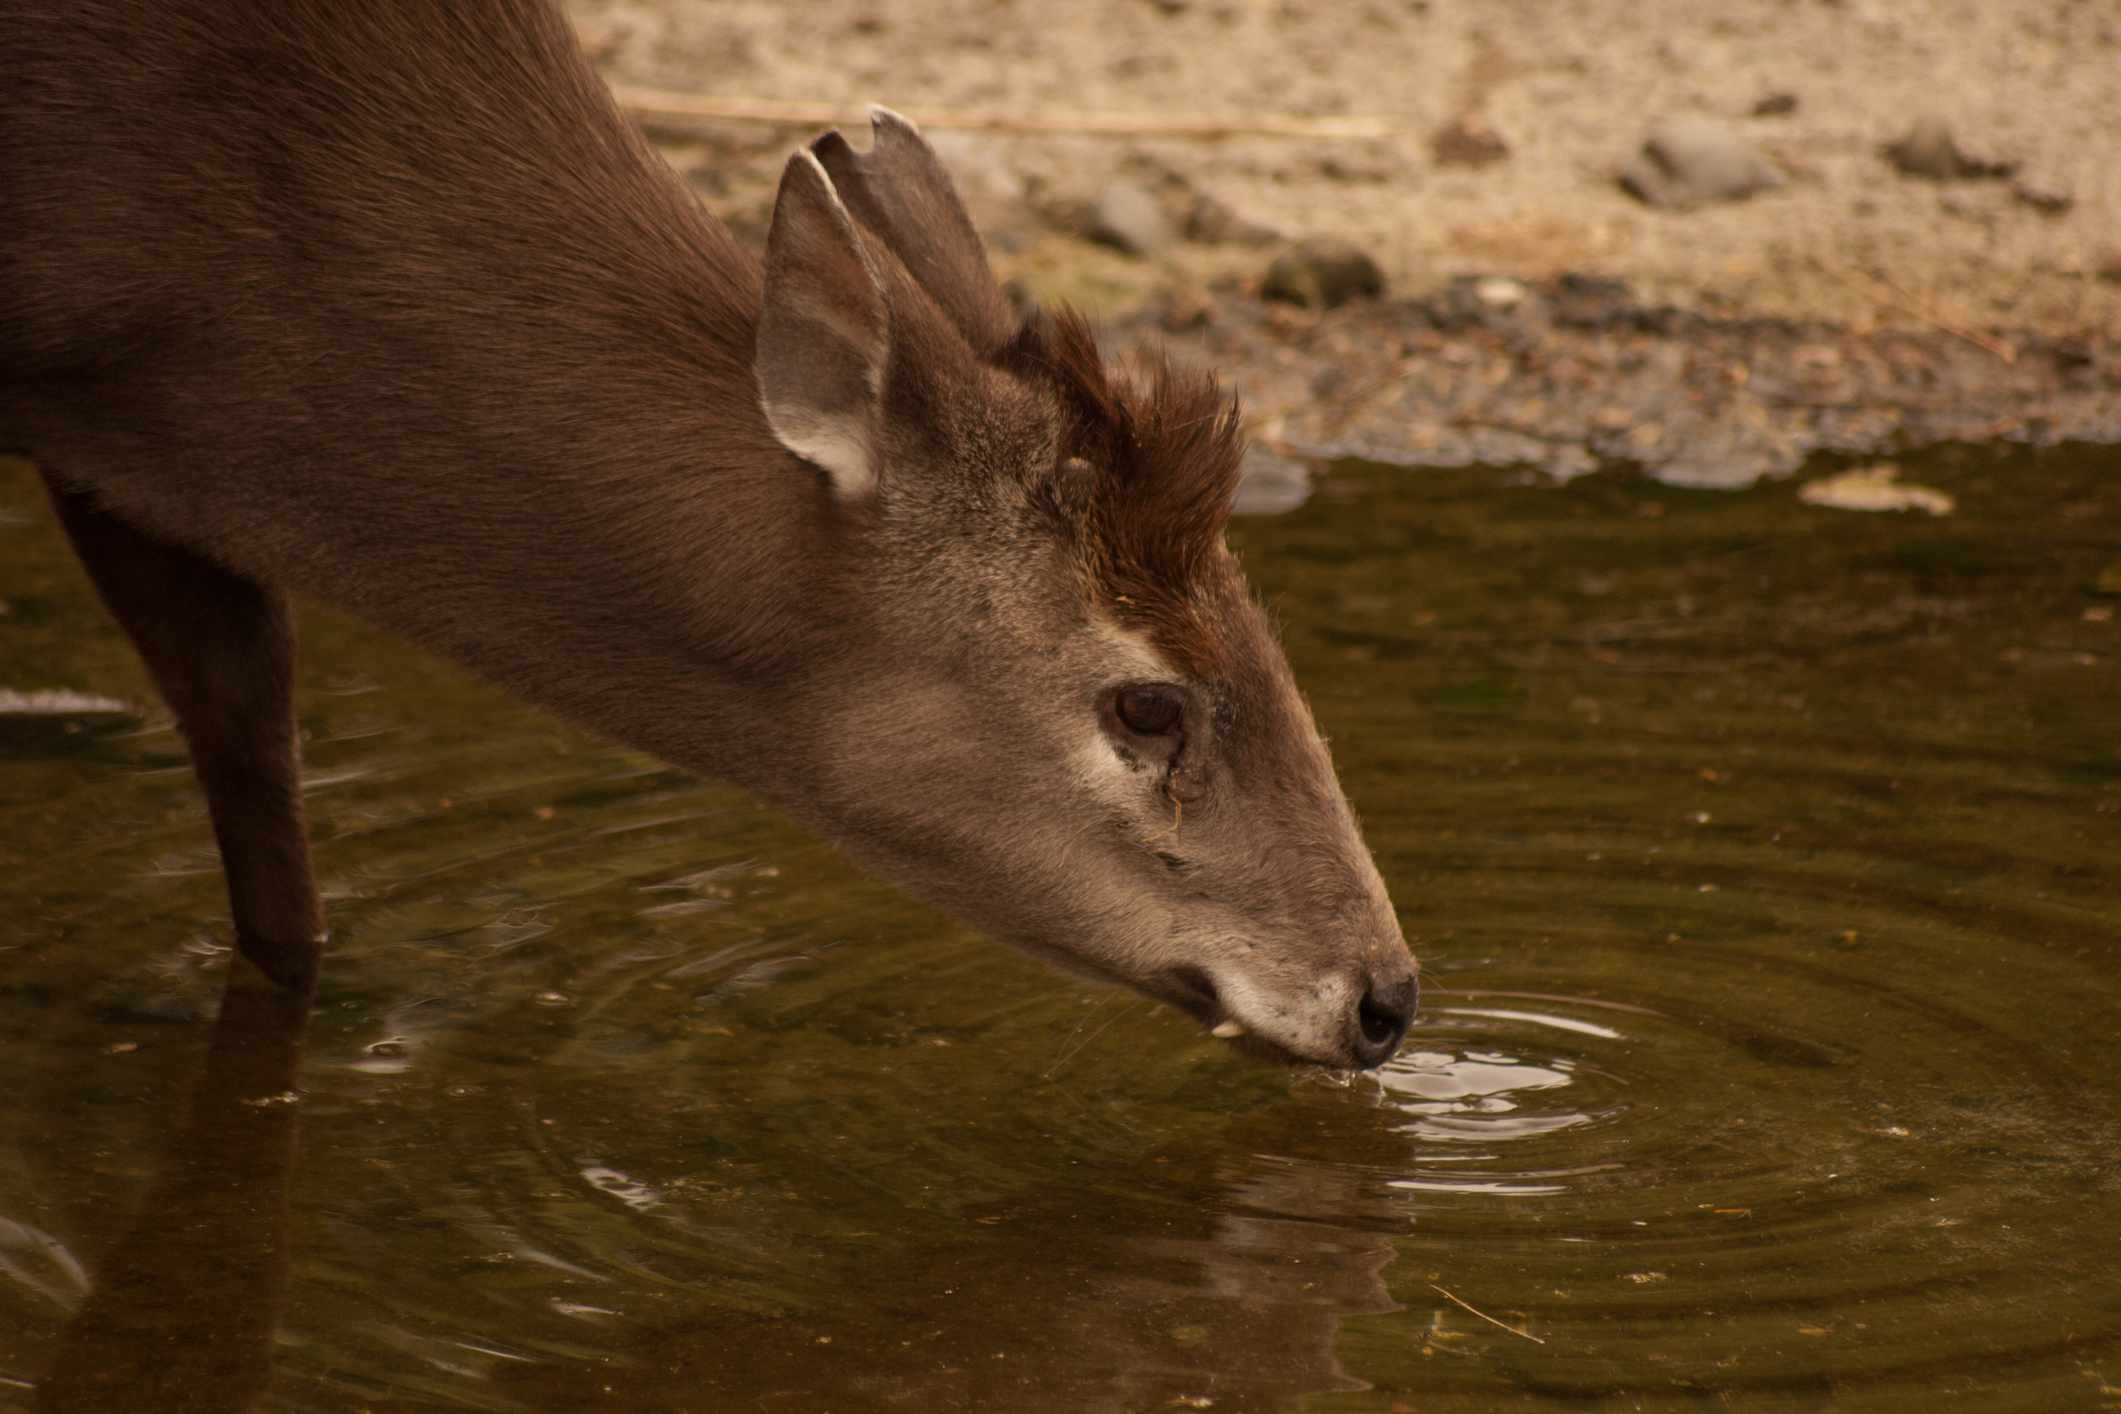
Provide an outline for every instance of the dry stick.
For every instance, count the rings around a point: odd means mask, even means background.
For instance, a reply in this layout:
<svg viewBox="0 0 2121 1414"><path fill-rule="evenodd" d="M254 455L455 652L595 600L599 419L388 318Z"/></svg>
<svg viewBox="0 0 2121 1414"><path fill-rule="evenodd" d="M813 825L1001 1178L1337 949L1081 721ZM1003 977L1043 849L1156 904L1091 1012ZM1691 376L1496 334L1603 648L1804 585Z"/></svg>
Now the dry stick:
<svg viewBox="0 0 2121 1414"><path fill-rule="evenodd" d="M1431 1283L1431 1289L1478 1318L1508 1332L1538 1344L1546 1344L1545 1340L1517 1327L1512 1326L1486 1314L1441 1286Z"/></svg>
<svg viewBox="0 0 2121 1414"><path fill-rule="evenodd" d="M1112 1011L1105 1021L1070 1050L1059 1056L1041 1077L1041 1082L1051 1080L1061 1067L1084 1049L1115 1022L1124 1011L1122 1007ZM1088 1021L1087 1016L1077 1029L1078 1036ZM1124 996L1117 999L1124 1001Z"/></svg>
<svg viewBox="0 0 2121 1414"><path fill-rule="evenodd" d="M1373 140L1393 137L1400 130L1380 118L1220 117L1197 116L1134 116L1107 114L1027 114L982 110L922 109L916 115L921 127L1023 134L1068 134L1093 136L1198 139L1257 137L1330 140ZM858 110L848 106L742 98L718 99L692 94L621 85L613 87L622 108L642 120L664 123L750 122L803 127L831 126Z"/></svg>
<svg viewBox="0 0 2121 1414"><path fill-rule="evenodd" d="M2009 344L1994 340L1944 319L1891 276L1859 267L1848 266L1813 255L1813 262L1852 285L1852 272L1875 286L1882 285L1891 291L1899 308L1943 333L1959 339L1992 355L2008 366L2016 364L2017 350ZM1869 292L1876 297L1874 288Z"/></svg>
<svg viewBox="0 0 2121 1414"><path fill-rule="evenodd" d="M1947 321L1935 313L1892 277L1866 270L1867 275L1885 285L1899 296L1908 310L1941 331L1980 348L2001 360L2006 366L2015 364L2017 352L2013 347Z"/></svg>

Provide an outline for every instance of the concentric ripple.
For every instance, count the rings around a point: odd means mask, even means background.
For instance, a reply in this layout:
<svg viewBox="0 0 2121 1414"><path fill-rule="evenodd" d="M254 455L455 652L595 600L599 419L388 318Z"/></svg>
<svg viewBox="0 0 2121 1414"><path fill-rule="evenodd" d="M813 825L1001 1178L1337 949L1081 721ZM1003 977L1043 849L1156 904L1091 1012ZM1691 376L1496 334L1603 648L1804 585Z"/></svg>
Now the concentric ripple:
<svg viewBox="0 0 2121 1414"><path fill-rule="evenodd" d="M2096 456L1942 455L1919 476L1958 497L1959 518L1915 523L1806 508L1783 488L1707 497L1600 475L1562 487L1336 470L1298 514L1242 533L1424 966L1424 1014L1397 1060L1369 1077L1321 1077L1248 1064L1168 1010L1057 979L897 898L744 798L571 735L439 666L321 612L306 619L309 804L336 935L298 1076L253 1075L207 1042L225 935L220 879L172 731L147 694L52 535L0 514L0 688L45 706L12 724L1 692L0 909L0 1057L17 1145L0 1146L0 1391L29 1391L84 1324L102 1274L159 1251L139 1213L199 1149L186 1115L275 1118L213 1130L232 1192L183 1219L196 1243L261 1254L284 1213L285 1262L200 1262L167 1278L172 1298L255 1315L281 1281L271 1407L1137 1409L1393 1411L2121 1409L2121 1168L2113 1047L2121 1029L2121 625L2096 586L2121 555L2121 483Z"/></svg>

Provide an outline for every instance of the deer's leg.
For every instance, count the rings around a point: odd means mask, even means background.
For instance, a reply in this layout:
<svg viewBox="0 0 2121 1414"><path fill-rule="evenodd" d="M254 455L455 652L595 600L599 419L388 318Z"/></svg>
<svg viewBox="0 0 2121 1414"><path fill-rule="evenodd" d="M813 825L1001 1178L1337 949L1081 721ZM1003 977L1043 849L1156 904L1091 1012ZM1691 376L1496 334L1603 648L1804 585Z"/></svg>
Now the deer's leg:
<svg viewBox="0 0 2121 1414"><path fill-rule="evenodd" d="M207 799L229 891L237 948L279 985L305 993L314 985L322 939L322 916L310 864L299 784L299 750L292 711L293 628L286 595L128 525L47 475L47 483L61 522L108 608L130 636L181 727Z"/></svg>

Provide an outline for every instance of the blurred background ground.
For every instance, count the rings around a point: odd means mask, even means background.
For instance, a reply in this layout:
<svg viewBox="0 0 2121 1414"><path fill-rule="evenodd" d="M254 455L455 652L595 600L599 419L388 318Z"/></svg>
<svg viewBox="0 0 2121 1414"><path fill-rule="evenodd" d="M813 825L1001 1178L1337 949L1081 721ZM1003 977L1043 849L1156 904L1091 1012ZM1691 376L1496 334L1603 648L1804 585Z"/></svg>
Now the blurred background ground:
<svg viewBox="0 0 2121 1414"><path fill-rule="evenodd" d="M608 78L708 95L826 103L855 123L872 100L915 117L956 110L1181 118L1370 117L1395 130L1382 140L1023 137L935 131L996 251L997 267L1045 294L1061 289L1111 314L1186 281L1258 281L1278 239L1345 236L1377 260L1393 291L1417 290L1465 273L1539 279L1574 270L1626 278L1644 299L1711 311L1827 319L1858 328L1905 323L2086 333L2114 327L2121 294L2121 8L2105 0L1305 0L571 0L571 10ZM733 124L657 134L681 169L739 226L761 222L782 155L802 131ZM1708 119L1707 189L1698 205L1646 205L1615 180L1658 124ZM1883 149L1927 119L1932 140L1901 169ZM1750 171L1776 184L1741 200L1714 199L1718 181L1742 188ZM1083 238L1099 226L1101 200L1114 208L1116 249Z"/></svg>
<svg viewBox="0 0 2121 1414"><path fill-rule="evenodd" d="M958 179L1005 283L1023 300L1071 299L1104 321L1116 345L1160 343L1219 370L1242 395L1256 444L1293 462L1351 456L1406 465L1527 464L1560 476L1623 462L1675 484L1732 485L1794 472L1821 452L1859 458L1948 441L2121 442L2121 7L2107 0L1253 0L568 0L587 47L675 167L744 238L761 243L782 162L828 121L860 131L873 101L920 121ZM956 121L970 112L1029 122L1124 118L1155 124L1368 123L1379 135L1187 137L1000 133ZM778 125L659 117L639 90L812 107L803 121Z"/></svg>

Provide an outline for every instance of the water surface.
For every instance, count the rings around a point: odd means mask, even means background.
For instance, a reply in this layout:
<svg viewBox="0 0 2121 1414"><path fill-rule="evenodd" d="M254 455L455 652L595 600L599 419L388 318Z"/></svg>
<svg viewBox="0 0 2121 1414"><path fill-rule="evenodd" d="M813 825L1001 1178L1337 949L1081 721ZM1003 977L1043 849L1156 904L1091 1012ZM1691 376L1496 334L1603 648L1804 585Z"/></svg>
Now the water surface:
<svg viewBox="0 0 2121 1414"><path fill-rule="evenodd" d="M227 932L220 880L180 745L18 467L0 474L0 690L83 694L0 700L0 1406L63 1390L77 1405L325 1409L1310 1410L2121 1409L2117 1040L2121 1033L2121 463L2104 451L1944 450L1907 473L1958 498L1951 516L1868 515L1801 505L1791 485L1695 494L1609 473L1558 486L1490 470L1443 474L1334 468L1302 510L1239 528L1426 969L1425 1018L1387 1071L1345 1084L1251 1065L1149 1003L1063 981L895 896L747 799L560 727L424 655L318 608L306 611L301 704L318 863L336 935L306 1039L261 1014L213 1027Z"/></svg>

